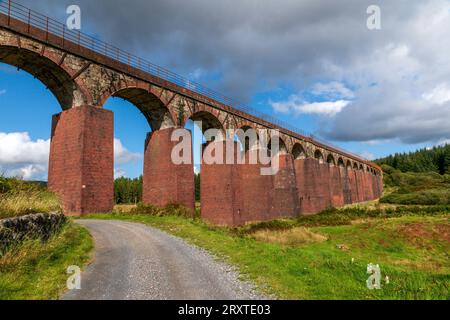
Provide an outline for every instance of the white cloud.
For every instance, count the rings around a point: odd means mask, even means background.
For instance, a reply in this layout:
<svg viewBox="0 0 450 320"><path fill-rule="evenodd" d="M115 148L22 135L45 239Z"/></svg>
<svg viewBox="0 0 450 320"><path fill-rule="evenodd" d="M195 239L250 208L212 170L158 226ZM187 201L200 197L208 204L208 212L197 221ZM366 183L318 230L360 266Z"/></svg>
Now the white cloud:
<svg viewBox="0 0 450 320"><path fill-rule="evenodd" d="M330 99L353 99L355 96L352 90L349 89L343 84L340 82L335 81L327 83L318 83L314 85L312 89L312 93L317 96L324 96Z"/></svg>
<svg viewBox="0 0 450 320"><path fill-rule="evenodd" d="M126 172L121 168L115 168L114 171L114 178L116 179L122 177L126 177Z"/></svg>
<svg viewBox="0 0 450 320"><path fill-rule="evenodd" d="M50 140L45 140L39 139L33 142L31 139L28 132L19 132L15 133L0 133L0 164L6 165L10 164L25 163L44 164L48 162L48 158L50 146Z"/></svg>
<svg viewBox="0 0 450 320"><path fill-rule="evenodd" d="M114 141L114 156L116 165L121 165L139 160L142 158L142 155L138 153L134 153L129 151L128 149L123 146L120 139L115 138Z"/></svg>
<svg viewBox="0 0 450 320"><path fill-rule="evenodd" d="M18 132L16 133L0 133L0 170L8 176L17 176L27 180L36 179L46 179L47 173L49 152L50 146L50 140L45 140L39 139L35 141L31 140L28 132Z"/></svg>
<svg viewBox="0 0 450 320"><path fill-rule="evenodd" d="M450 145L450 139L442 139L438 141L436 145L441 146Z"/></svg>
<svg viewBox="0 0 450 320"><path fill-rule="evenodd" d="M450 86L448 83L444 83L437 86L430 91L427 92L422 95L422 97L432 103L441 105L449 101L450 101Z"/></svg>
<svg viewBox="0 0 450 320"><path fill-rule="evenodd" d="M0 173L10 176L16 176L28 180L47 180L48 172L48 167L50 144L50 139L46 140L40 139L32 140L28 132L0 133ZM121 165L141 159L143 157L138 153L134 153L125 148L119 139L114 139L114 153L116 165ZM125 176L125 171L120 168L116 168L114 173L116 177Z"/></svg>
<svg viewBox="0 0 450 320"><path fill-rule="evenodd" d="M373 153L366 151L362 152L359 155L364 158L368 160L375 160L376 158L376 157Z"/></svg>
<svg viewBox="0 0 450 320"><path fill-rule="evenodd" d="M196 174L200 174L200 167L196 165L194 165L194 173Z"/></svg>
<svg viewBox="0 0 450 320"><path fill-rule="evenodd" d="M296 114L313 114L325 116L332 117L341 111L350 104L350 101L344 100L333 101L319 102L307 103L303 102L298 96L294 95L284 102L272 102L272 107L276 112L285 113L293 112Z"/></svg>
<svg viewBox="0 0 450 320"><path fill-rule="evenodd" d="M332 102L321 102L309 103L298 106L299 112L307 114L316 114L330 116L334 116L348 106L350 102L343 100L340 100Z"/></svg>

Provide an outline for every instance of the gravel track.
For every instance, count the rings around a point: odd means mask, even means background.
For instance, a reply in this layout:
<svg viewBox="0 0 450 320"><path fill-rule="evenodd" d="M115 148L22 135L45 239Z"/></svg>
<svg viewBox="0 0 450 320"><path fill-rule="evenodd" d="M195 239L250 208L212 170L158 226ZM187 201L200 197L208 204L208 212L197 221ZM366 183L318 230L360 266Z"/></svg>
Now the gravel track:
<svg viewBox="0 0 450 320"><path fill-rule="evenodd" d="M119 221L101 220L77 220L78 223L88 228L95 240L95 252L93 261L82 274L81 290L73 290L66 293L63 298L69 300L173 300L212 300L217 299L230 300L235 299L240 300L244 299L255 300L268 298L257 293L254 285L247 281L240 280L238 272L230 265L220 262L207 252L180 239L154 228L142 224Z"/></svg>

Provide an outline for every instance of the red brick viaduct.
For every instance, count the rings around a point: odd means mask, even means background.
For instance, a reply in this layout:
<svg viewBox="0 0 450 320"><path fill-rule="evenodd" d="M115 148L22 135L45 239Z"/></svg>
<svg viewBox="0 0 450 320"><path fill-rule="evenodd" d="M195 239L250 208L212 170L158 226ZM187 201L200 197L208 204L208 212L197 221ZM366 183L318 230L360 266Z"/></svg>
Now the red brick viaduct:
<svg viewBox="0 0 450 320"><path fill-rule="evenodd" d="M164 69L155 69L148 73L142 61L127 62L135 58L107 45L97 42L87 43L85 36L64 30L63 26L25 9L19 14L0 14L0 61L17 67L28 72L45 84L58 100L63 111L53 117L52 124L48 186L60 196L66 213L76 215L99 212L110 212L113 208L114 157L113 152L113 113L101 108L110 96L126 99L137 107L147 119L152 131L145 141L143 202L161 206L171 203L178 203L194 209L194 178L192 165L173 165L170 156L173 144L170 139L171 133L175 128L184 128L187 120L202 120L204 128L233 129L279 129L281 150L279 173L273 176L260 175L260 165L202 165L201 188L202 216L211 223L234 226L248 222L317 213L324 209L379 198L382 192L382 172L376 165L353 155L323 144L310 137L296 133L199 93L195 88L165 80ZM248 150L244 156L248 157L253 150Z"/></svg>

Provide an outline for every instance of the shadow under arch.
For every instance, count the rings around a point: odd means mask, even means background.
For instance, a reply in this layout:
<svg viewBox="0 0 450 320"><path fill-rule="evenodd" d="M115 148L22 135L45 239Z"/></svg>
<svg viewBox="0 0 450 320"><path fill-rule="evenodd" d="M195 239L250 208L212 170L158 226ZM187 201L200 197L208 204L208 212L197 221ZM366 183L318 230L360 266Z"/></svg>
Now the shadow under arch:
<svg viewBox="0 0 450 320"><path fill-rule="evenodd" d="M60 65L48 57L27 49L10 46L0 45L0 62L16 67L30 74L35 78L39 80L51 91L58 101L63 111L67 110L75 106L79 106L91 104L91 99L87 90L71 76L69 72Z"/></svg>
<svg viewBox="0 0 450 320"><path fill-rule="evenodd" d="M319 161L320 164L324 163L324 157L321 151L320 150L316 150L314 154L314 158Z"/></svg>
<svg viewBox="0 0 450 320"><path fill-rule="evenodd" d="M175 122L171 113L161 100L152 93L145 89L133 87L120 89L114 93L109 97L119 98L127 101L134 105L145 117L152 131L167 129L175 127ZM109 100L108 98L105 102Z"/></svg>
<svg viewBox="0 0 450 320"><path fill-rule="evenodd" d="M226 136L225 129L223 125L217 117L213 114L207 111L199 111L192 114L188 119L192 121L196 124L201 124L199 128L204 136L209 129L214 129L218 130L219 137L212 137L215 138L219 138L219 140L223 140Z"/></svg>
<svg viewBox="0 0 450 320"><path fill-rule="evenodd" d="M305 159L307 158L307 154L303 145L299 143L295 143L292 150L292 153L294 160L300 160Z"/></svg>
<svg viewBox="0 0 450 320"><path fill-rule="evenodd" d="M259 136L257 130L254 128L248 125L244 125L244 126L238 128L234 133L234 137L235 141L239 142L242 148L242 151L245 153L250 150L254 150L258 149L259 145Z"/></svg>
<svg viewBox="0 0 450 320"><path fill-rule="evenodd" d="M331 154L329 154L327 158L327 162L329 165L336 166L336 162L334 156Z"/></svg>
<svg viewBox="0 0 450 320"><path fill-rule="evenodd" d="M286 144L283 139L279 136L278 137L278 153L284 155L288 154L288 149ZM271 138L268 143L267 147L271 155L272 153L272 138Z"/></svg>
<svg viewBox="0 0 450 320"><path fill-rule="evenodd" d="M345 166L347 170L351 170L352 168L351 161L349 160L348 159Z"/></svg>

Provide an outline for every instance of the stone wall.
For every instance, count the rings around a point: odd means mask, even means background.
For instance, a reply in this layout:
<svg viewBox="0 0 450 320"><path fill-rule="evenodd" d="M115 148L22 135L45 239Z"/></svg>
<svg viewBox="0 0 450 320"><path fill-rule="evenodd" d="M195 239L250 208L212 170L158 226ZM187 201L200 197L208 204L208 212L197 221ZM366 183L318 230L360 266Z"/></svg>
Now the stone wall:
<svg viewBox="0 0 450 320"><path fill-rule="evenodd" d="M67 218L61 213L51 213L49 214L33 214L0 220L0 255L7 251L9 249L20 244L25 240L30 239L37 239L48 240L53 235L60 231L63 226L67 221Z"/></svg>

